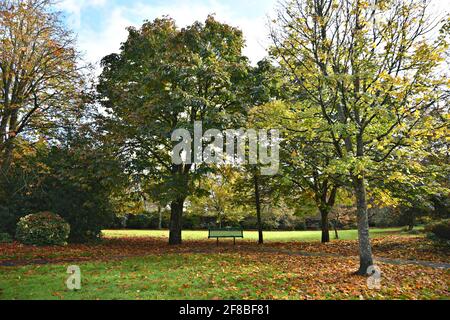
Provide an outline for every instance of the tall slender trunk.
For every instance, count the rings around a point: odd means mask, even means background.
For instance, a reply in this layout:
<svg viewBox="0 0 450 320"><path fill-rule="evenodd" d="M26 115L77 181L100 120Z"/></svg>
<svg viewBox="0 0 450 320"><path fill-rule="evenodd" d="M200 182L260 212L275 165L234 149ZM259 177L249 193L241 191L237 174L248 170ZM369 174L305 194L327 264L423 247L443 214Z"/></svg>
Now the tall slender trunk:
<svg viewBox="0 0 450 320"><path fill-rule="evenodd" d="M7 139L6 132L7 124L9 120L9 118L4 115L1 116L0 127L0 152L3 150L4 144L5 143Z"/></svg>
<svg viewBox="0 0 450 320"><path fill-rule="evenodd" d="M0 152L0 155L2 159L0 159L0 172L6 172L10 169L12 162L13 158L14 144L14 138L9 138L6 142L6 144L2 155Z"/></svg>
<svg viewBox="0 0 450 320"><path fill-rule="evenodd" d="M257 216L258 232L258 241L259 245L264 243L263 236L263 231L261 213L260 193L259 186L259 180L258 176L255 172L254 174L254 178L255 198L256 212Z"/></svg>
<svg viewBox="0 0 450 320"><path fill-rule="evenodd" d="M222 211L219 205L216 205L215 208L217 211L217 217L216 224L217 224L219 229L223 228L222 227Z"/></svg>
<svg viewBox="0 0 450 320"><path fill-rule="evenodd" d="M335 219L333 225L335 235L335 239L337 240L339 239L338 228L338 219Z"/></svg>
<svg viewBox="0 0 450 320"><path fill-rule="evenodd" d="M409 210L408 225L408 231L412 231L414 229L415 223L415 215L414 210Z"/></svg>
<svg viewBox="0 0 450 320"><path fill-rule="evenodd" d="M373 265L372 251L370 243L369 230L368 216L366 195L365 182L363 177L355 177L354 179L357 210L358 232L359 245L360 257L360 267L356 274L362 275L366 275L369 266Z"/></svg>
<svg viewBox="0 0 450 320"><path fill-rule="evenodd" d="M12 163L13 159L13 153L15 145L15 141L17 125L18 117L18 111L14 110L11 114L9 118L9 133L7 133L6 140L4 144L3 156L0 162L1 167L0 168L1 171L4 172L8 171Z"/></svg>
<svg viewBox="0 0 450 320"><path fill-rule="evenodd" d="M159 218L158 225L159 230L163 229L162 228L162 209L160 205L158 205L158 214Z"/></svg>
<svg viewBox="0 0 450 320"><path fill-rule="evenodd" d="M322 209L321 211L320 209L321 217L321 222L322 236L321 241L322 243L326 243L330 242L329 227L329 211L324 209Z"/></svg>
<svg viewBox="0 0 450 320"><path fill-rule="evenodd" d="M169 231L169 245L177 245L182 243L182 220L183 210L185 198L179 198L171 202L171 215Z"/></svg>

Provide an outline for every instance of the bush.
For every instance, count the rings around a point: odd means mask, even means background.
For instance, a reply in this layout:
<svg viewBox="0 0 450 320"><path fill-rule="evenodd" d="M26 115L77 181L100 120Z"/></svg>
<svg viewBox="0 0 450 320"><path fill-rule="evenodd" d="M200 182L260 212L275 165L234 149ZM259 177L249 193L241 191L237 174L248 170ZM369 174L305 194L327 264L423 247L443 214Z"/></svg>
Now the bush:
<svg viewBox="0 0 450 320"><path fill-rule="evenodd" d="M117 229L125 229L127 226L128 216L126 215L119 215L121 216L115 215L112 222L108 227L108 228Z"/></svg>
<svg viewBox="0 0 450 320"><path fill-rule="evenodd" d="M425 227L425 231L432 234L434 236L439 239L444 240L450 240L450 219L446 219L441 221L430 224Z"/></svg>
<svg viewBox="0 0 450 320"><path fill-rule="evenodd" d="M149 229L152 221L152 217L148 214L142 213L143 214L130 215L127 222L127 228L132 229Z"/></svg>
<svg viewBox="0 0 450 320"><path fill-rule="evenodd" d="M305 221L301 219L298 218L295 224L295 230L298 231L303 231L307 230Z"/></svg>
<svg viewBox="0 0 450 320"><path fill-rule="evenodd" d="M0 243L11 243L12 241L12 240L11 236L7 233L0 233Z"/></svg>
<svg viewBox="0 0 450 320"><path fill-rule="evenodd" d="M15 232L15 230L19 217L18 217L12 213L11 212L8 208L1 206L0 207L0 233L5 233L11 235L9 236L13 236Z"/></svg>
<svg viewBox="0 0 450 320"><path fill-rule="evenodd" d="M63 245L67 244L67 240L70 232L70 226L66 221L59 216L50 212L43 212L41 213L28 215L20 219L17 225L16 234L17 240L28 245Z"/></svg>
<svg viewBox="0 0 450 320"><path fill-rule="evenodd" d="M291 214L282 214L278 219L278 224L279 224L276 230L289 231L307 230L306 229L306 225L304 220L298 217Z"/></svg>

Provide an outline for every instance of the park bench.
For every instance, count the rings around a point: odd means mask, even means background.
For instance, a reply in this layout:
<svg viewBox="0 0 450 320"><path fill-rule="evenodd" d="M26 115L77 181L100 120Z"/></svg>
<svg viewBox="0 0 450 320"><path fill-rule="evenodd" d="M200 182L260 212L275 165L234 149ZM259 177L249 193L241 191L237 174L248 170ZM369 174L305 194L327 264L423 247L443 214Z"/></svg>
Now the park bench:
<svg viewBox="0 0 450 320"><path fill-rule="evenodd" d="M210 228L209 230L209 234L208 239L215 238L217 239L217 247L219 244L219 238L233 238L233 242L235 246L236 242L236 238L243 238L243 229L239 228Z"/></svg>

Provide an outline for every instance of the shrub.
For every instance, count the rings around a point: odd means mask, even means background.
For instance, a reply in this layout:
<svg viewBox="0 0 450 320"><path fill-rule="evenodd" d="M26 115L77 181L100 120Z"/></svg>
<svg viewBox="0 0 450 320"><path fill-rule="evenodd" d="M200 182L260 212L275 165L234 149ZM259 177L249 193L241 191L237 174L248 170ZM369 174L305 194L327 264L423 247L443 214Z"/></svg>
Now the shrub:
<svg viewBox="0 0 450 320"><path fill-rule="evenodd" d="M12 241L12 240L11 236L7 233L0 233L0 243L11 243Z"/></svg>
<svg viewBox="0 0 450 320"><path fill-rule="evenodd" d="M426 226L425 229L426 232L430 233L437 238L443 240L450 240L450 219L446 219L438 222L432 223Z"/></svg>
<svg viewBox="0 0 450 320"><path fill-rule="evenodd" d="M50 212L41 212L43 213L32 214L21 218L17 224L16 235L17 240L28 245L63 245L67 244L67 240L70 232L70 226L66 221L59 216Z"/></svg>
<svg viewBox="0 0 450 320"><path fill-rule="evenodd" d="M0 233L4 233L8 234L13 237L15 230L19 217L15 215L6 207L0 206Z"/></svg>
<svg viewBox="0 0 450 320"><path fill-rule="evenodd" d="M308 228L306 228L306 224L304 220L298 218L296 222L295 223L295 230L298 231L304 231Z"/></svg>
<svg viewBox="0 0 450 320"><path fill-rule="evenodd" d="M127 222L127 228L132 229L149 229L152 221L152 217L149 214L143 213L142 214L130 215Z"/></svg>
<svg viewBox="0 0 450 320"><path fill-rule="evenodd" d="M122 229L126 228L127 224L128 218L126 215L115 215L112 222L108 227L114 229Z"/></svg>

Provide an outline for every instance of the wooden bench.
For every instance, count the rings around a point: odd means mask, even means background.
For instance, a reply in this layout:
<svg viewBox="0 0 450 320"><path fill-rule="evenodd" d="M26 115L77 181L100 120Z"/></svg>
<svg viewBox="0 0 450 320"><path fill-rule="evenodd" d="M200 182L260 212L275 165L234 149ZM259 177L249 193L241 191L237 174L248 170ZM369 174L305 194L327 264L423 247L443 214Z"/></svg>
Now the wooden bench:
<svg viewBox="0 0 450 320"><path fill-rule="evenodd" d="M236 238L243 238L243 229L239 228L213 228L209 229L209 234L208 239L215 238L217 239L217 247L219 244L219 238L233 238L234 242L233 242L235 246L236 242Z"/></svg>

